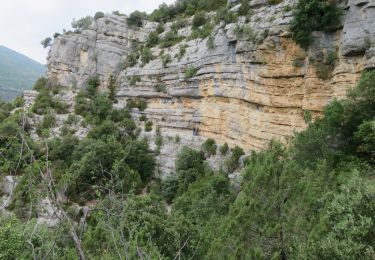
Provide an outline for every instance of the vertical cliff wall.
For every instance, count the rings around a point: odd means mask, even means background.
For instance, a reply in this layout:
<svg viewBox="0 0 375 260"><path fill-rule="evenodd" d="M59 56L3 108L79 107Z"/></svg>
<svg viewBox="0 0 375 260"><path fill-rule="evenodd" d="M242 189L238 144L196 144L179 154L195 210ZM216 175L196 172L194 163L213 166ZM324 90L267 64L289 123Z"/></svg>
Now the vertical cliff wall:
<svg viewBox="0 0 375 260"><path fill-rule="evenodd" d="M292 7L297 1L286 0L277 5L271 5L262 0L249 1L253 14L247 19L241 16L236 24L217 24L210 38L188 40L191 33L191 18L186 20L188 25L178 30L179 35L186 38L181 42L164 50L164 55L169 54L171 58L170 62L163 62L161 53L162 49L158 46L151 49L154 57L149 63L123 69L123 65L128 56L133 52L132 42L145 42L149 33L154 30L159 24L145 21L142 28L129 27L124 16L108 15L95 21L90 28L79 33L68 33L57 38L52 46L48 60L48 77L53 83L74 88L84 88L88 79L97 75L101 82L101 89L105 90L112 78L116 83L116 94L119 107L125 106L130 99L139 98L145 99L149 107L144 111L133 110L134 118L144 114L163 132L171 136L178 135L191 138L193 127L199 126L202 138L213 138L218 142L241 146L247 149L260 149L272 138L285 139L306 126L303 119L305 111L310 111L315 116L319 115L325 105L333 99L345 96L346 90L355 84L362 69L375 67L375 0L360 1L352 0L339 3L343 9L342 24L332 33L314 32L314 42L308 50L303 50L292 40L289 25L292 19ZM316 63L329 55L334 55L335 58L329 72L323 71ZM253 40L238 34L238 26L249 26L257 34ZM193 69L197 72L189 78L185 76L186 69ZM171 30L172 23L167 23L161 37ZM240 6L234 1L230 1L234 12ZM185 55L179 55L181 48L187 49ZM157 86L163 85L162 91Z"/></svg>

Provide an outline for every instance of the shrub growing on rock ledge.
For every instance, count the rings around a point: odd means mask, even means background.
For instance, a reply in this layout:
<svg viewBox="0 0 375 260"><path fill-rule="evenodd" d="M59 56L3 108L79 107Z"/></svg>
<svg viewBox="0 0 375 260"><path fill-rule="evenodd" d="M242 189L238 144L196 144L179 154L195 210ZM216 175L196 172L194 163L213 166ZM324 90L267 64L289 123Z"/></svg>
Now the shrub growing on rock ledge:
<svg viewBox="0 0 375 260"><path fill-rule="evenodd" d="M127 19L127 22L129 26L143 27L143 20L147 18L147 14L145 12L135 11L132 13L131 13Z"/></svg>
<svg viewBox="0 0 375 260"><path fill-rule="evenodd" d="M145 124L145 132L151 132L153 127L153 125L152 121L147 121Z"/></svg>
<svg viewBox="0 0 375 260"><path fill-rule="evenodd" d="M291 24L290 28L293 34L293 40L297 42L300 46L307 49L313 40L311 34L314 31L330 31L336 28L340 21L341 11L337 6L336 0L329 1L323 0L300 0L294 10L294 18Z"/></svg>
<svg viewBox="0 0 375 260"><path fill-rule="evenodd" d="M198 70L197 68L191 66L187 68L185 72L185 79L190 79L197 75Z"/></svg>

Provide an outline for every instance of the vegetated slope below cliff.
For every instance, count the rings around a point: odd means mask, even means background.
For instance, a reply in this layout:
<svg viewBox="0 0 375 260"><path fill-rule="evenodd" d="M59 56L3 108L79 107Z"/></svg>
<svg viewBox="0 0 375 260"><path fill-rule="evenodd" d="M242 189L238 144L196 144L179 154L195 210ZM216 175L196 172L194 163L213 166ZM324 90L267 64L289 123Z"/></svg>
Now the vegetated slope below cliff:
<svg viewBox="0 0 375 260"><path fill-rule="evenodd" d="M0 46L0 97L4 100L9 101L21 94L25 90L31 89L36 80L40 77L45 73L45 69L43 65L19 53L7 48L3 46Z"/></svg>

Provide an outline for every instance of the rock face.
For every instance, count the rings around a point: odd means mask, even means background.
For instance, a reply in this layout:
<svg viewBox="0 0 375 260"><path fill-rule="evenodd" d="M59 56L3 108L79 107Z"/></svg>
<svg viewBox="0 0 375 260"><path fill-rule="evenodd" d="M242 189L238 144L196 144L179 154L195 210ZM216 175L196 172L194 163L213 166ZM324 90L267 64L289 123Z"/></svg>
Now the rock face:
<svg viewBox="0 0 375 260"><path fill-rule="evenodd" d="M314 116L318 116L326 104L334 98L340 98L345 96L347 88L354 85L363 69L375 67L375 0L349 0L346 6L342 3L344 12L341 27L331 33L314 32L314 43L308 51L301 49L290 37L289 24L292 19L291 7L297 0L284 0L281 4L269 6L266 1L253 0L249 3L254 14L247 20L241 16L237 24L217 25L212 34L214 41L207 44L208 39L183 40L182 42L163 51L171 56L171 62L163 64L159 47L151 48L155 59L145 65L122 69L121 64L132 51L131 41L145 42L146 36L158 26L154 23L146 22L143 28L132 28L127 26L125 17L112 15L108 15L95 21L90 28L79 33L68 33L56 39L51 49L48 60L48 75L50 80L56 84L73 87L84 88L89 77L98 76L101 81L101 88L106 89L112 76L116 80L118 106L123 107L130 98L144 98L149 106L143 113L134 108L134 117L145 114L153 123L170 136L177 135L191 139L193 127L199 127L202 138L213 138L219 143L227 143L231 146L238 145L248 150L263 148L271 139L275 138L283 140L306 127L303 119L305 110L310 110ZM331 77L324 80L317 76L317 67L310 61L315 57L325 55L330 52L337 54ZM245 24L251 27L257 35L250 39L237 34L235 29ZM190 25L177 31L183 37L191 34ZM190 78L185 78L185 71L194 67L197 73ZM161 82L166 90L159 93L155 86ZM141 79L132 85L131 78L137 76ZM165 25L164 36L171 27L170 23ZM186 47L186 53L179 58L180 50ZM235 10L237 2L231 1Z"/></svg>

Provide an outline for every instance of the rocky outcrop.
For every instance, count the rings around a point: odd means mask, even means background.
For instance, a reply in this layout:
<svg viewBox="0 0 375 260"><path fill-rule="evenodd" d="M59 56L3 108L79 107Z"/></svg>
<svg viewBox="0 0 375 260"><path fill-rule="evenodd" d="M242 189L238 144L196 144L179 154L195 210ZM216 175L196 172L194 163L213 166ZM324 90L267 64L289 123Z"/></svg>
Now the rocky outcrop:
<svg viewBox="0 0 375 260"><path fill-rule="evenodd" d="M352 0L341 4L344 12L341 26L333 33L314 32L314 43L308 51L301 49L290 37L289 24L292 19L291 7L297 0L284 0L281 4L269 6L266 1L253 0L249 3L254 14L247 19L241 16L237 24L217 24L213 32L213 45L207 43L208 39L185 40L163 51L172 58L170 63L162 63L159 46L151 49L156 58L144 66L139 65L131 68L123 69L121 64L132 51L131 41L144 42L149 32L155 29L158 24L146 22L144 28L132 28L127 26L125 17L112 15L108 15L95 21L90 28L79 33L70 33L59 37L52 46L48 61L48 75L50 80L59 85L83 88L88 78L99 76L103 90L109 83L109 78L114 77L117 85L117 106L124 107L130 98L144 98L149 106L143 113L134 108L134 118L144 114L156 125L160 127L162 133L171 136L178 135L187 140L191 139L193 127L200 127L201 138L213 138L219 143L227 143L233 146L238 145L246 149L261 149L273 138L284 140L290 136L306 127L303 117L306 110L312 111L313 116L318 116L326 104L334 98L344 98L347 88L354 85L363 69L375 67L375 0L360 1ZM317 66L312 61L318 57L327 56L329 52L336 55L331 76L323 80L317 76ZM237 27L248 26L257 34L246 38L236 33ZM190 25L178 30L180 36L190 36ZM190 78L185 78L185 71L189 68L194 68L197 73ZM186 53L179 58L180 49L186 47ZM154 88L161 82L165 90ZM234 9L238 8L237 1L231 1ZM131 82L131 77L139 77L140 81ZM166 34L171 27L170 23L165 25Z"/></svg>
<svg viewBox="0 0 375 260"><path fill-rule="evenodd" d="M126 57L131 51L132 41L136 40L140 41L144 41L150 32L158 26L154 23L146 23L144 27L140 29L126 26L126 16L108 15L106 17L96 20L88 29L78 33L69 32L57 38L54 43L50 51L48 61L48 76L50 80L60 85L73 87L82 86L86 83L88 79L94 76L99 76L104 83L110 75L117 75L121 69L121 65Z"/></svg>

